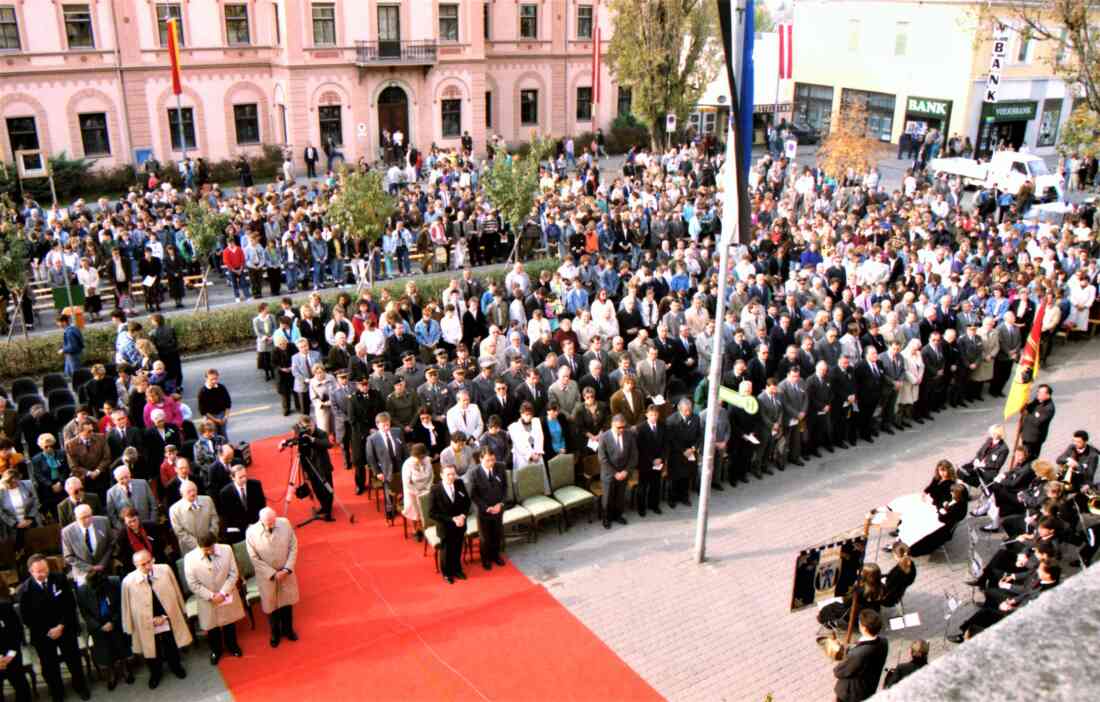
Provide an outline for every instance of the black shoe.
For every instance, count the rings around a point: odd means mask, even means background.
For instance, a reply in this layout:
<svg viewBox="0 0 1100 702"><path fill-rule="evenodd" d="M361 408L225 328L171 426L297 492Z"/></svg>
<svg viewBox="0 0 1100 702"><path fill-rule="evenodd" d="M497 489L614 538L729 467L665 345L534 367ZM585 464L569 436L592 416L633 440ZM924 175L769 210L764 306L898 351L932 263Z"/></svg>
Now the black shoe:
<svg viewBox="0 0 1100 702"><path fill-rule="evenodd" d="M423 532L418 530L415 535L415 539L418 543L423 541Z"/></svg>
<svg viewBox="0 0 1100 702"><path fill-rule="evenodd" d="M766 467L761 470L760 475L770 475L768 476L774 475L774 472L769 468Z"/></svg>
<svg viewBox="0 0 1100 702"><path fill-rule="evenodd" d="M747 484L750 482L748 476L746 475L742 475L740 479L740 482ZM755 475L755 477L759 479L761 477L759 473L757 472L753 474Z"/></svg>
<svg viewBox="0 0 1100 702"><path fill-rule="evenodd" d="M81 700L87 701L91 699L91 693L86 687L82 689L76 691Z"/></svg>
<svg viewBox="0 0 1100 702"><path fill-rule="evenodd" d="M799 467L803 467L805 464L803 461L799 460L794 460L790 462L791 464Z"/></svg>
<svg viewBox="0 0 1100 702"><path fill-rule="evenodd" d="M335 522L335 519L331 513L327 513L319 517L321 520L327 522Z"/></svg>
<svg viewBox="0 0 1100 702"><path fill-rule="evenodd" d="M453 577L449 576L443 576L443 578L448 584L452 584L453 585L455 581Z"/></svg>
<svg viewBox="0 0 1100 702"><path fill-rule="evenodd" d="M892 429L888 427L884 427L881 431L889 435L894 435L895 431Z"/></svg>
<svg viewBox="0 0 1100 702"><path fill-rule="evenodd" d="M230 654L234 657L242 657L243 653L242 649L238 646L229 649Z"/></svg>
<svg viewBox="0 0 1100 702"><path fill-rule="evenodd" d="M161 675L155 674L150 676L148 683L149 690L156 689L159 685L161 679Z"/></svg>
<svg viewBox="0 0 1100 702"><path fill-rule="evenodd" d="M638 513L639 518L644 518L646 515L646 511L644 510L639 510Z"/></svg>
<svg viewBox="0 0 1100 702"><path fill-rule="evenodd" d="M947 640L953 643L957 644L961 644L965 641L964 634L958 634L947 637Z"/></svg>
<svg viewBox="0 0 1100 702"><path fill-rule="evenodd" d="M965 585L969 587L979 587L983 584L980 579L972 579L964 582Z"/></svg>
<svg viewBox="0 0 1100 702"><path fill-rule="evenodd" d="M361 495L365 493L367 488L363 487L357 487L355 490L355 495Z"/></svg>
<svg viewBox="0 0 1100 702"><path fill-rule="evenodd" d="M506 566L506 561L498 556L494 561L495 565L499 566L497 567L502 567Z"/></svg>
<svg viewBox="0 0 1100 702"><path fill-rule="evenodd" d="M614 519L614 521L624 526L628 524L627 520L624 517L620 515Z"/></svg>
<svg viewBox="0 0 1100 702"><path fill-rule="evenodd" d="M291 629L286 633L286 637L289 641L294 642L298 641L299 637L293 629Z"/></svg>
<svg viewBox="0 0 1100 702"><path fill-rule="evenodd" d="M177 667L173 669L173 674L179 679L185 679L187 676L186 670L181 666L177 666Z"/></svg>
<svg viewBox="0 0 1100 702"><path fill-rule="evenodd" d="M831 446L826 446L824 447L827 452L831 454L835 453L835 449Z"/></svg>
<svg viewBox="0 0 1100 702"><path fill-rule="evenodd" d="M865 442L873 444L874 440L871 436L867 436L862 439Z"/></svg>
<svg viewBox="0 0 1100 702"><path fill-rule="evenodd" d="M125 682L129 685L134 684L135 680L135 676L134 676L133 672L127 669L125 678Z"/></svg>
<svg viewBox="0 0 1100 702"><path fill-rule="evenodd" d="M490 571L492 567L492 563L487 561L482 563L483 570Z"/></svg>
<svg viewBox="0 0 1100 702"><path fill-rule="evenodd" d="M818 450L814 449L816 450L809 452L808 456L819 459L823 457L822 456L821 454Z"/></svg>
<svg viewBox="0 0 1100 702"><path fill-rule="evenodd" d="M274 648L278 647L281 639L278 635L273 635L270 640L270 647Z"/></svg>
<svg viewBox="0 0 1100 702"><path fill-rule="evenodd" d="M837 448L842 449L846 449L850 448L850 446L847 442L843 441L840 441L835 444Z"/></svg>
<svg viewBox="0 0 1100 702"><path fill-rule="evenodd" d="M118 677L110 676L107 682L107 687L108 691L112 691L116 688L118 681Z"/></svg>
<svg viewBox="0 0 1100 702"><path fill-rule="evenodd" d="M724 489L720 483L713 483L712 488L716 491L724 491Z"/></svg>
<svg viewBox="0 0 1100 702"><path fill-rule="evenodd" d="M610 528L611 530L611 524L609 520L605 519L604 519L602 523L604 528L609 530Z"/></svg>
<svg viewBox="0 0 1100 702"><path fill-rule="evenodd" d="M468 579L466 573L465 575L464 571L460 571L454 575L457 579L466 580Z"/></svg>
<svg viewBox="0 0 1100 702"><path fill-rule="evenodd" d="M677 503L675 501L669 500L668 505L670 509L674 509L676 507Z"/></svg>
<svg viewBox="0 0 1100 702"><path fill-rule="evenodd" d="M209 658L211 665L216 665L220 662L221 654L211 652Z"/></svg>

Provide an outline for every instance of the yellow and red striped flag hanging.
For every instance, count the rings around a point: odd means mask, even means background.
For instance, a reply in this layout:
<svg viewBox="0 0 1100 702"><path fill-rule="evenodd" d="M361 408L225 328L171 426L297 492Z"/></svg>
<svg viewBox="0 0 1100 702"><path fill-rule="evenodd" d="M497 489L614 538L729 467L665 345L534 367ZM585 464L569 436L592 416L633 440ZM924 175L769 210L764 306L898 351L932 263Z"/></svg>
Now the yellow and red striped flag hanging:
<svg viewBox="0 0 1100 702"><path fill-rule="evenodd" d="M1046 305L1044 300L1037 309L1032 327L1021 352L1019 360L1014 370L1012 385L1007 398L1003 416L1005 420L1022 411L1029 401L1031 387L1038 375L1040 356L1040 342L1042 327L1042 322Z"/></svg>
<svg viewBox="0 0 1100 702"><path fill-rule="evenodd" d="M171 69L172 87L173 94L179 96L182 92L180 56L179 52L178 29L178 19L169 19L167 22L168 44L168 51Z"/></svg>

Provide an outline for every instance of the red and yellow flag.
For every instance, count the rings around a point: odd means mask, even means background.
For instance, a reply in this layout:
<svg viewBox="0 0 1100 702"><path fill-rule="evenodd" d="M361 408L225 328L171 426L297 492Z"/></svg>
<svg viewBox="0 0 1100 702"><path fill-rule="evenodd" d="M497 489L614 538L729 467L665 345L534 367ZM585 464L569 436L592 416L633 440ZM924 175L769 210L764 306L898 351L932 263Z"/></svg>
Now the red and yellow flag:
<svg viewBox="0 0 1100 702"><path fill-rule="evenodd" d="M1042 321L1045 309L1045 301L1039 305L1029 334L1021 353L1013 375L1013 381L1007 398L1003 416L1005 420L1022 411L1030 398L1031 387L1039 372L1040 342Z"/></svg>
<svg viewBox="0 0 1100 702"><path fill-rule="evenodd" d="M182 91L178 33L178 19L170 19L167 21L168 43L168 51L171 67L172 91L174 95L180 95Z"/></svg>

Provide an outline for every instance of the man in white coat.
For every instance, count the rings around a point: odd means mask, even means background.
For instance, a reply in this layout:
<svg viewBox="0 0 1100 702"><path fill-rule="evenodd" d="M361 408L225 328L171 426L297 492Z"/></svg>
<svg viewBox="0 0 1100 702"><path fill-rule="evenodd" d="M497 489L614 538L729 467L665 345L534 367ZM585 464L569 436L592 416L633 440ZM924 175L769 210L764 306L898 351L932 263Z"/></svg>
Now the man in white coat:
<svg viewBox="0 0 1100 702"><path fill-rule="evenodd" d="M163 564L154 564L152 554L143 550L134 554L133 561L136 568L122 580L122 624L124 632L131 635L133 653L145 657L150 669L149 689L155 689L159 684L165 662L179 679L187 677L180 661L179 648L191 644L192 638L186 617L183 597L171 567Z"/></svg>
<svg viewBox="0 0 1100 702"><path fill-rule="evenodd" d="M1074 331L1082 332L1088 330L1089 324L1090 309L1097 296L1096 287L1088 282L1086 270L1079 270L1074 277L1069 281L1068 290L1070 309L1067 322L1072 325Z"/></svg>
<svg viewBox="0 0 1100 702"><path fill-rule="evenodd" d="M210 648L210 663L216 665L226 650L236 658L244 655L237 641L236 622L246 616L238 588L238 570L232 546L218 543L215 533L207 533L198 538L198 547L184 556L184 573L189 588L197 599L199 626L206 632Z"/></svg>
<svg viewBox="0 0 1100 702"><path fill-rule="evenodd" d="M260 593L262 611L268 615L271 631L270 645L276 648L284 635L289 641L297 641L298 637L293 627L293 605L299 601L298 581L294 572L298 553L296 536L291 522L285 518L279 517L273 508L265 508L260 511L259 521L248 528L245 539L246 547L256 573L256 580Z"/></svg>

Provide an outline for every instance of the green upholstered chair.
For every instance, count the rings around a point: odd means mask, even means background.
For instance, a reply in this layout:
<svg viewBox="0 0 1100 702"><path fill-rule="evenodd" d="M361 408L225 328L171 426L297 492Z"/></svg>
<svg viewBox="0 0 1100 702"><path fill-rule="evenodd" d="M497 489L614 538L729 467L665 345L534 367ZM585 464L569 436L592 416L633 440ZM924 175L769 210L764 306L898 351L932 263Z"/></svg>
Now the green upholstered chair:
<svg viewBox="0 0 1100 702"><path fill-rule="evenodd" d="M521 536L530 540L534 525L533 516L530 511L517 504L515 498L514 471L506 470L507 484L506 491L507 495L503 517L502 540L502 548L505 547L509 537L515 538Z"/></svg>
<svg viewBox="0 0 1100 702"><path fill-rule="evenodd" d="M532 514L534 537L537 541L537 534L540 523L549 519L556 519L560 534L564 521L564 509L561 503L551 498L546 495L546 468L541 463L525 465L515 470L515 486L517 503Z"/></svg>
<svg viewBox="0 0 1100 702"><path fill-rule="evenodd" d="M255 618L253 608L254 603L260 601L261 597L254 566L244 541L240 541L232 545L233 552L236 559L241 594L251 624L251 628L255 629Z"/></svg>
<svg viewBox="0 0 1100 702"><path fill-rule="evenodd" d="M585 509L588 513L588 521L591 523L596 503L596 496L591 492L574 484L575 477L574 458L573 454L559 454L550 460L548 464L550 476L551 492L551 497L562 505L565 512L566 527L569 527L569 512L581 509Z"/></svg>
<svg viewBox="0 0 1100 702"><path fill-rule="evenodd" d="M438 573L440 570L440 563L439 561L442 543L438 525L430 516L431 502L431 491L418 495L420 511L423 519L424 542L424 554L426 555L429 545L433 550L433 555L435 568Z"/></svg>

